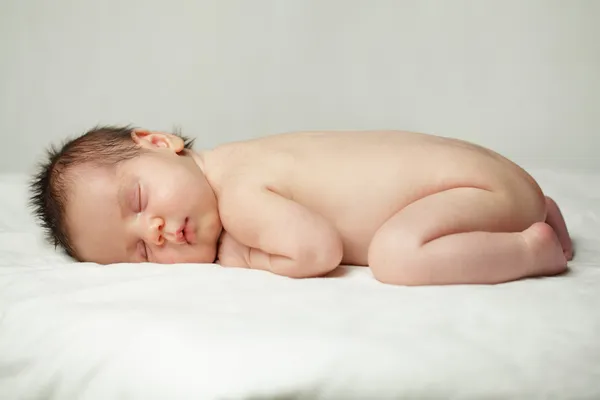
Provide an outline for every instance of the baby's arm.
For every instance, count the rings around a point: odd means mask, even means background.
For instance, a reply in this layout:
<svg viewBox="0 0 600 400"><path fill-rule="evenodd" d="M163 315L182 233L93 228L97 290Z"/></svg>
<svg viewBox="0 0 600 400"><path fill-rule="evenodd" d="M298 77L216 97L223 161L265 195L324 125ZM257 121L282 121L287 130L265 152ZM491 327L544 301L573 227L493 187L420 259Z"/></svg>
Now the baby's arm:
<svg viewBox="0 0 600 400"><path fill-rule="evenodd" d="M261 189L240 187L233 190L223 192L220 203L222 219L225 227L234 238L250 248L247 258L250 268L268 270L277 274L297 278L321 276L336 268L341 261L343 251L341 239L336 229L324 218L301 205L283 197L265 188Z"/></svg>

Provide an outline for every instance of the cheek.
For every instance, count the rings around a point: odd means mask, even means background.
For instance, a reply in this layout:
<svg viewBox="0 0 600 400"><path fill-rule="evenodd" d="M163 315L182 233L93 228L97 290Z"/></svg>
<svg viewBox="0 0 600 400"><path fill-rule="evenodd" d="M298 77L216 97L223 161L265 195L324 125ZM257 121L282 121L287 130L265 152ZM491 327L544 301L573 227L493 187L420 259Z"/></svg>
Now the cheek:
<svg viewBox="0 0 600 400"><path fill-rule="evenodd" d="M164 182L174 191L195 192L200 188L203 182L202 176L198 173L193 173L196 171L191 171L183 165L177 165L176 167L172 168L169 174L165 178Z"/></svg>
<svg viewBox="0 0 600 400"><path fill-rule="evenodd" d="M181 173L175 173L161 179L157 179L153 182L151 194L153 202L157 205L172 206L194 202L202 195L202 181L196 177L192 176L188 171L181 171Z"/></svg>
<svg viewBox="0 0 600 400"><path fill-rule="evenodd" d="M136 166L143 171L142 179L145 183L147 187L148 210L150 213L163 214L174 216L199 211L204 207L206 195L210 191L204 178L200 171L184 163L175 163L170 160L160 160L160 162Z"/></svg>
<svg viewBox="0 0 600 400"><path fill-rule="evenodd" d="M149 194L149 198L148 205L149 209L159 209L154 211L170 211L182 204L185 200L185 196L175 187L170 186L164 187L164 186L156 189Z"/></svg>

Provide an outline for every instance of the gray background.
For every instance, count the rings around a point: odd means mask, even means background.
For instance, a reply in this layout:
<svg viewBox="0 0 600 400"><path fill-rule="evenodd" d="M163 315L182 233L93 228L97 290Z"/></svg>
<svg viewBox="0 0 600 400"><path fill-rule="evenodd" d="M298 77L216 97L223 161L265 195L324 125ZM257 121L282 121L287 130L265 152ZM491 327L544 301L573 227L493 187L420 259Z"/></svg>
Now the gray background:
<svg viewBox="0 0 600 400"><path fill-rule="evenodd" d="M188 134L197 137L198 147L209 147L227 141L298 129L406 129L462 138L488 146L523 164L557 168L600 169L600 0L475 0L415 1L353 0L215 0L211 1L157 0L115 0L93 1L55 0L1 0L0 13L0 171L28 172L47 144L81 132L98 123L129 123L153 129L168 129L177 124Z"/></svg>

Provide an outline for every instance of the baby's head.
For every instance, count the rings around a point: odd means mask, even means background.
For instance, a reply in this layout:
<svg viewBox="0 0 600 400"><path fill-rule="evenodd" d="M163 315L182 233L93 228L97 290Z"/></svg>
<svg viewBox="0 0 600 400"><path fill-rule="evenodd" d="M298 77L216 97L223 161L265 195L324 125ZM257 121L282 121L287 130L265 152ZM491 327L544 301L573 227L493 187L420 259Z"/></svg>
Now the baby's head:
<svg viewBox="0 0 600 400"><path fill-rule="evenodd" d="M122 262L142 262L146 261L164 263L191 262L211 262L215 261L217 241L221 230L216 198L206 176L203 157L191 151L192 141L179 135L122 127L96 127L58 149L52 146L31 183L31 204L50 242L77 260L104 264Z"/></svg>

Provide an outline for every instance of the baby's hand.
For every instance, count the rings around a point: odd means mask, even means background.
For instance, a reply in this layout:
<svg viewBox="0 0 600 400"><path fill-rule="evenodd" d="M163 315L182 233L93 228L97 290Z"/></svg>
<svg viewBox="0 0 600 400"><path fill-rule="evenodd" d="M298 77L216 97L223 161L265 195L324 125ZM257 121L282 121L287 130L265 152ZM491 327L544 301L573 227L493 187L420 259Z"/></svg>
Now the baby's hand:
<svg viewBox="0 0 600 400"><path fill-rule="evenodd" d="M228 267L233 267L250 268L248 262L250 254L250 248L240 243L236 240L227 232L223 232L220 239L217 261L220 265Z"/></svg>

